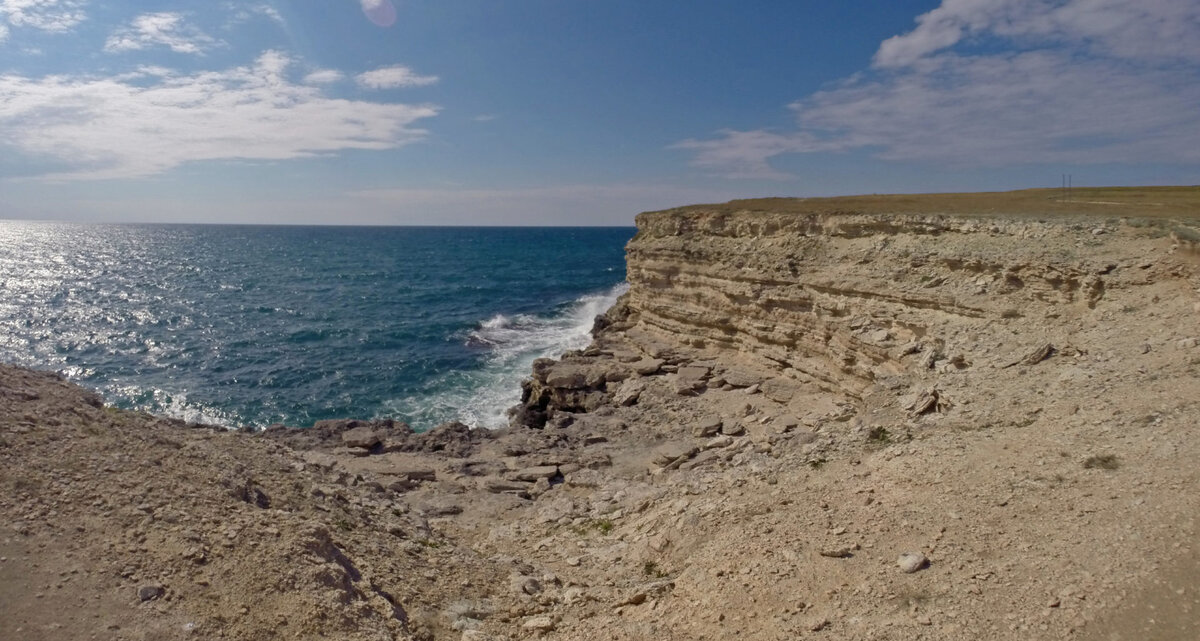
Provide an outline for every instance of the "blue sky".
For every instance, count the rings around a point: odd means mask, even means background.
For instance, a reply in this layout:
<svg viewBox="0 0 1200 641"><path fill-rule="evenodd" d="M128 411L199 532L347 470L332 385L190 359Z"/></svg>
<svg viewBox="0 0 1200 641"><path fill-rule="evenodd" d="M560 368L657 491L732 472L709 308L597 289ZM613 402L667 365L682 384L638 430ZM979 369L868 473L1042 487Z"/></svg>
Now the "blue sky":
<svg viewBox="0 0 1200 641"><path fill-rule="evenodd" d="M297 2L0 0L0 217L116 221L402 224L630 224L637 211L741 197L992 190L1057 185L1065 172L1078 184L1197 184L1200 171L1200 4L1192 0L879 0L741 2L701 0L330 0Z"/></svg>

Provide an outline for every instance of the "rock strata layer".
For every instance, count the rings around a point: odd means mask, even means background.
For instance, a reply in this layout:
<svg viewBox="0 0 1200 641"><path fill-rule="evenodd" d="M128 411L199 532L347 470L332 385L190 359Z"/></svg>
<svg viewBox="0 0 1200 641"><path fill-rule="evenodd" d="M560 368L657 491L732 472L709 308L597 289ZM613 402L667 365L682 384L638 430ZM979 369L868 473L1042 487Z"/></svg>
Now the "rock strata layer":
<svg viewBox="0 0 1200 641"><path fill-rule="evenodd" d="M667 374L679 395L689 396L709 387L755 388L771 399L786 404L806 385L858 400L880 381L929 370L964 369L971 365L967 350L978 347L949 334L962 329L1002 324L1018 327L1049 314L1071 317L1097 308L1112 283L1145 273L1138 248L1130 246L1123 259L1088 248L1114 244L1077 219L983 218L976 216L833 213L780 213L692 207L639 215L637 236L627 246L629 293L598 322L593 347L557 361L538 361L524 389L523 405L514 412L516 423L540 428L558 412L589 412L610 403L631 405L642 378Z"/></svg>
<svg viewBox="0 0 1200 641"><path fill-rule="evenodd" d="M510 428L487 433L453 422L418 435L397 420L326 420L309 429L224 430L104 407L98 397L55 376L0 365L0 639L414 639L655 639L774 640L1199 638L1200 442L1200 256L1172 226L1105 215L1058 219L819 212L782 200L777 212L718 205L644 214L629 249L630 293L598 321L589 348L535 364Z"/></svg>

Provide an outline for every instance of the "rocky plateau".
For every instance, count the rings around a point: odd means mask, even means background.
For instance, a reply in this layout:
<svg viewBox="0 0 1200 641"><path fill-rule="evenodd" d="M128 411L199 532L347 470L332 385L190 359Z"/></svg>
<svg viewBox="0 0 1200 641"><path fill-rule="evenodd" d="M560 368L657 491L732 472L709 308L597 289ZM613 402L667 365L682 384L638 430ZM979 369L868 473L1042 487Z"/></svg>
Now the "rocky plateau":
<svg viewBox="0 0 1200 641"><path fill-rule="evenodd" d="M1099 204L1013 213L1000 210L905 205L902 201L746 201L641 214L627 249L629 292L597 322L589 348L535 364L507 429L488 432L450 423L419 435L393 419L324 421L310 428L233 429L196 425L117 409L54 374L0 366L0 640L328 639L826 639L833 640L1200 639L1200 438L1200 255L1195 215L1142 215L1144 203L1110 210Z"/></svg>

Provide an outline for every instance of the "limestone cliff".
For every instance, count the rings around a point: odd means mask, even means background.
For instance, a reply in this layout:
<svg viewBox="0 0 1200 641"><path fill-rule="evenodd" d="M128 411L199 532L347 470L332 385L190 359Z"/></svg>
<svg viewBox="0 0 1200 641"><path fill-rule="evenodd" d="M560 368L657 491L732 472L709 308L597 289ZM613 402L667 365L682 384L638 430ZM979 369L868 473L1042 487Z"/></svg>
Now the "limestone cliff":
<svg viewBox="0 0 1200 641"><path fill-rule="evenodd" d="M455 422L418 435L396 421L326 421L304 431L208 429L102 406L99 398L54 376L0 365L0 639L348 639L561 640L989 639L1200 639L1196 594L1200 594L1200 439L1195 438L1200 406L1200 189L1079 192L1089 203L1060 202L1043 193L736 202L643 214L628 249L630 293L598 320L588 349L536 363L514 420L540 429L471 430Z"/></svg>
<svg viewBox="0 0 1200 641"><path fill-rule="evenodd" d="M967 205L965 213L928 213L893 201L894 212L863 199L800 201L778 199L681 208L640 214L637 234L627 246L629 293L597 325L596 342L585 352L566 355L560 363L540 361L526 387L515 422L540 427L558 411L586 413L615 399L617 405L632 403L640 376L674 374L683 394L711 387L746 387L756 384L785 404L801 389L813 388L858 400L881 382L890 385L915 384L937 370L964 369L993 348L980 339L1003 326L1013 333L1050 319L1063 330L1095 308L1109 289L1158 277L1147 258L1169 252L1189 253L1177 220L1085 216L1074 211L1054 212L1055 202L1045 198L1043 214L980 214ZM998 194L991 202L1003 206L1007 199ZM695 363L703 370L678 370Z"/></svg>

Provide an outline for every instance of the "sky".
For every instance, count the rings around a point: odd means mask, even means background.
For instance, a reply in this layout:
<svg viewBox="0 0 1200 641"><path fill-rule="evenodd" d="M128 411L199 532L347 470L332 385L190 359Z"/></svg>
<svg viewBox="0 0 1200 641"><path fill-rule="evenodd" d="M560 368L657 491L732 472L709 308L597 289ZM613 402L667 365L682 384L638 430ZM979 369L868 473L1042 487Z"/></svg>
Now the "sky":
<svg viewBox="0 0 1200 641"><path fill-rule="evenodd" d="M443 0L199 1L0 0L0 218L94 221L410 225L630 225L638 211L745 197L1000 190L1058 186L1066 173L1076 185L1200 184L1200 3L1195 0Z"/></svg>

